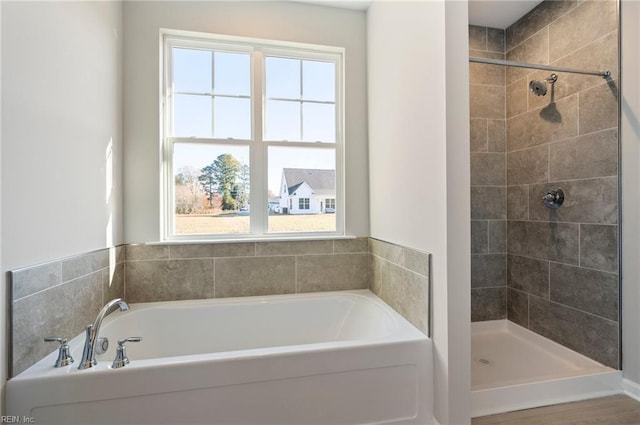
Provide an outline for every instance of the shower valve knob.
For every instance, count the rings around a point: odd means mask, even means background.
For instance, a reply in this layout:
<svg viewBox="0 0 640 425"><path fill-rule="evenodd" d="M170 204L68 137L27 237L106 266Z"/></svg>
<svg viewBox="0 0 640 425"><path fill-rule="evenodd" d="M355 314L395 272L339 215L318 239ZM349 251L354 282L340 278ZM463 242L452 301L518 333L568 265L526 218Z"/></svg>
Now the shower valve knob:
<svg viewBox="0 0 640 425"><path fill-rule="evenodd" d="M548 190L542 198L542 200L545 206L551 209L557 209L563 204L564 200L564 192L559 188L557 189L552 189Z"/></svg>

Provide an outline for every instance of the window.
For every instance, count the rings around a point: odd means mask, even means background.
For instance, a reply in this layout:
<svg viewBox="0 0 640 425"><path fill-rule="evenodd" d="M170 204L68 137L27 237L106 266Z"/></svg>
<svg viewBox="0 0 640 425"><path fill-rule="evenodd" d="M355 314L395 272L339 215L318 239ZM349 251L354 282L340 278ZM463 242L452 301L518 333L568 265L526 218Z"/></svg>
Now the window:
<svg viewBox="0 0 640 425"><path fill-rule="evenodd" d="M164 206L164 239L271 237L286 234L341 234L343 230L344 204L342 200L343 123L342 65L343 49L224 36L165 31L164 37L163 140ZM328 208L337 214L324 214Z"/></svg>

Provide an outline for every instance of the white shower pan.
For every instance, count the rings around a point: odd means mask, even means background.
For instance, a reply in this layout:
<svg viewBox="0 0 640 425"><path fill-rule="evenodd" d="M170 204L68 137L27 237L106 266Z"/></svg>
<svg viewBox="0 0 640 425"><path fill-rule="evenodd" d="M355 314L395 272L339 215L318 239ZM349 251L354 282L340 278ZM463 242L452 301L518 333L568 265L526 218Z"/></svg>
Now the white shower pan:
<svg viewBox="0 0 640 425"><path fill-rule="evenodd" d="M621 392L621 372L601 364L507 320L497 320L472 323L472 417L475 417L616 394Z"/></svg>

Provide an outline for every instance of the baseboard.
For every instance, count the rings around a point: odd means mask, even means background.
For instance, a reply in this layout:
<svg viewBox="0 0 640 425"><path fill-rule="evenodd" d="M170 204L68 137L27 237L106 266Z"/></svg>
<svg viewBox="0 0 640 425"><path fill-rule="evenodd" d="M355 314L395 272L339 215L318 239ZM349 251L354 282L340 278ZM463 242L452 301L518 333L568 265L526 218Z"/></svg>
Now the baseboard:
<svg viewBox="0 0 640 425"><path fill-rule="evenodd" d="M623 377L622 384L622 389L626 395L640 402L640 384L637 383Z"/></svg>

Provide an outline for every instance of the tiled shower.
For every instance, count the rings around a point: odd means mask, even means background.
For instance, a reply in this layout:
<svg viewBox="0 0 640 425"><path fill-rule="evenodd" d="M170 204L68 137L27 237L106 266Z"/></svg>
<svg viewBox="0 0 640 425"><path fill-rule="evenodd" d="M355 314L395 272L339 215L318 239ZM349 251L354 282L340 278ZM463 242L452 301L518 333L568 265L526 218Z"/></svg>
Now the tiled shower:
<svg viewBox="0 0 640 425"><path fill-rule="evenodd" d="M469 30L470 56L474 56L585 69L611 71L611 79L558 72L558 79L545 96L536 96L529 92L529 81L547 79L552 72L479 64L470 64L472 260L472 321L507 319L611 367L619 368L619 295L618 250L619 185L618 178L618 18L616 1L550 1L546 0L505 30L471 26ZM542 198L547 190L558 188L565 192L565 203L554 211L543 205Z"/></svg>

